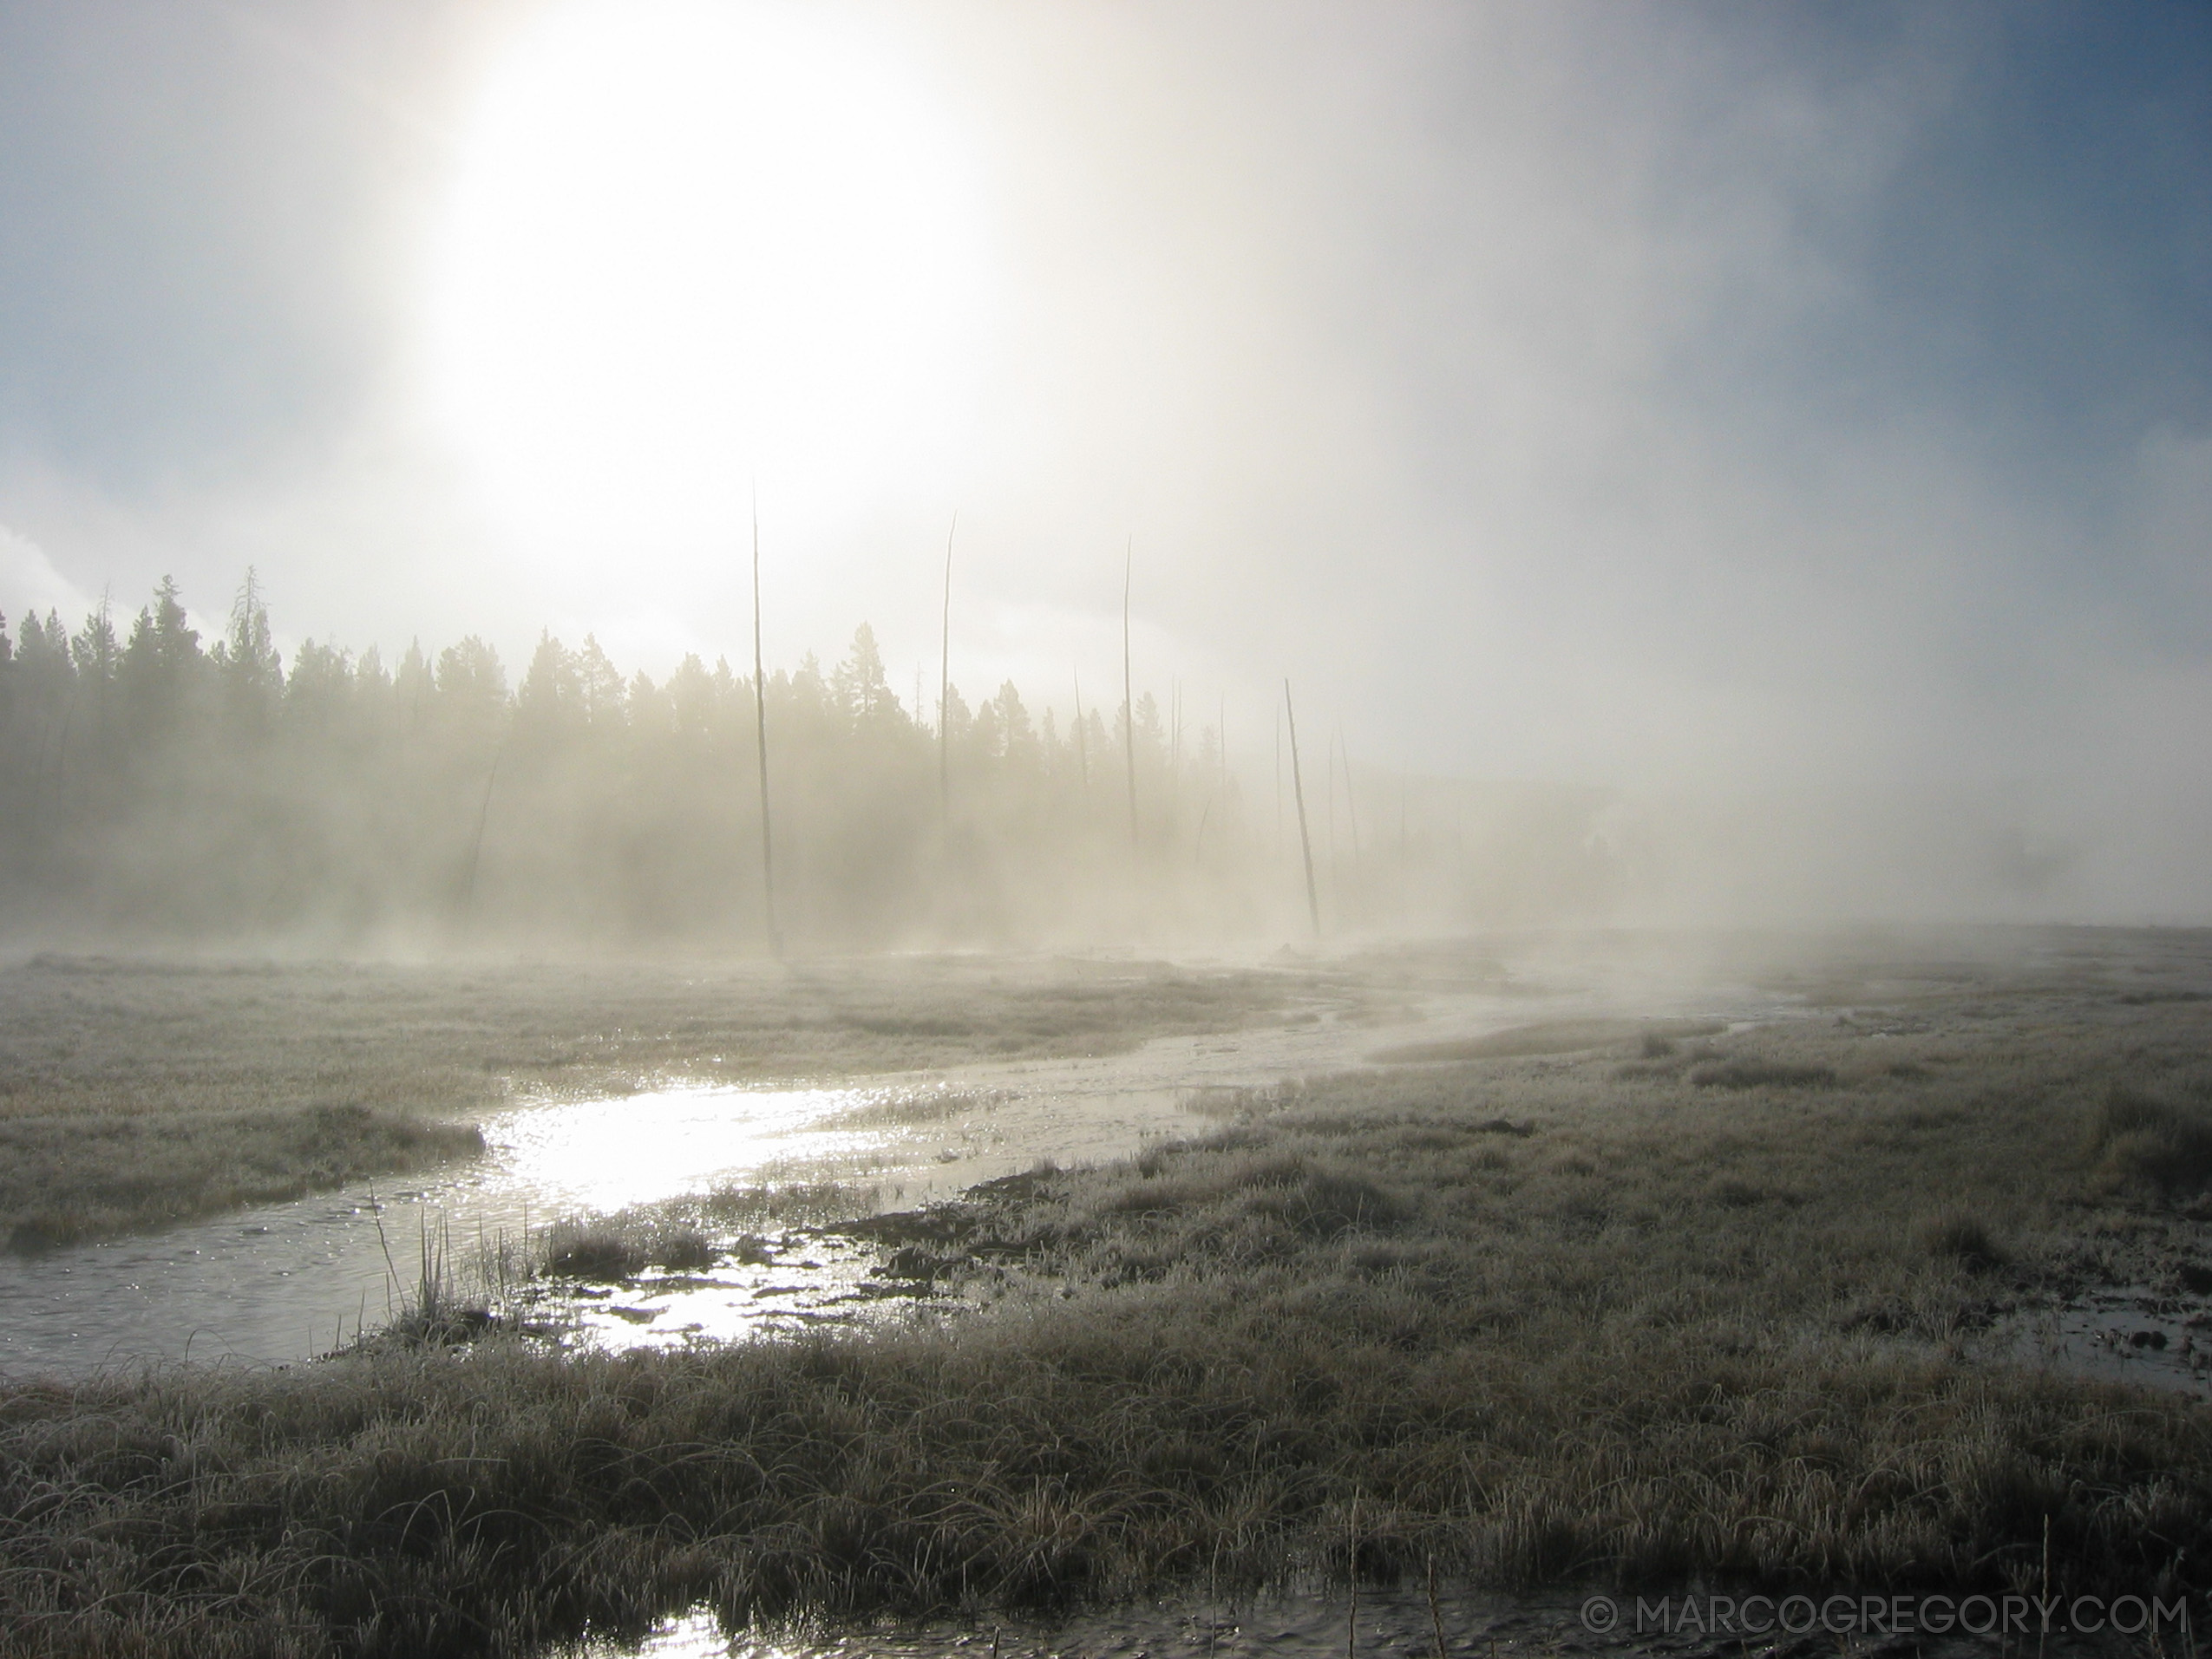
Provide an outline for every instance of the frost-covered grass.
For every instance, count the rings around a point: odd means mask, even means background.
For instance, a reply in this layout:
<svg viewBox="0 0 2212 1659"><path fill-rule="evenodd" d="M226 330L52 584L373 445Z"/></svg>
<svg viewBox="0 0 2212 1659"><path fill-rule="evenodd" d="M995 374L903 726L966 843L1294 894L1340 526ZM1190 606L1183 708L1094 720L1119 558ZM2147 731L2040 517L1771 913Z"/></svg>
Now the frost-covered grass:
<svg viewBox="0 0 2212 1659"><path fill-rule="evenodd" d="M2212 1260L2200 1173L2155 1165L2212 1106L2212 1012L2081 983L1955 986L1731 1035L1650 1042L1626 1029L1576 1051L1402 1065L1249 1096L1211 1133L1107 1167L1016 1176L933 1212L851 1224L959 1301L907 1324L684 1352L560 1355L511 1338L449 1346L390 1338L324 1364L274 1373L184 1369L0 1391L0 1643L34 1652L190 1654L527 1651L586 1629L640 1631L655 1614L704 1603L728 1621L1060 1603L1177 1584L1247 1584L1293 1570L1383 1579L1429 1571L1504 1586L1571 1579L2150 1593L2205 1589L2212 1550L2212 1421L2196 1402L2016 1366L1975 1346L2007 1303L2121 1247L2156 1253L2115 1272Z"/></svg>
<svg viewBox="0 0 2212 1659"><path fill-rule="evenodd" d="M472 1120L516 1098L622 1093L674 1079L730 1081L855 1075L991 1059L1117 1051L1163 1034L1227 1029L1279 1006L1286 976L1086 959L909 958L779 966L749 963L455 966L273 962L229 964L44 957L0 972L0 1242L23 1247L131 1230L415 1168L481 1149Z"/></svg>

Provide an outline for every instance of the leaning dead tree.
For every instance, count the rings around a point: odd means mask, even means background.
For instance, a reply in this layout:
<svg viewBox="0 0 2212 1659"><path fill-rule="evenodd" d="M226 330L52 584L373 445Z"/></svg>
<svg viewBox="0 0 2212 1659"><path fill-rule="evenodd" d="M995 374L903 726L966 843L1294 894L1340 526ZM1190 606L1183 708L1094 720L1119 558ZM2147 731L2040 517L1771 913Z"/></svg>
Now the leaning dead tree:
<svg viewBox="0 0 2212 1659"><path fill-rule="evenodd" d="M463 926L473 925L479 868L488 820L488 813L506 743L503 736L494 749L481 798L466 871L462 909Z"/></svg>
<svg viewBox="0 0 2212 1659"><path fill-rule="evenodd" d="M1316 937L1320 935L1321 928L1309 829L1303 795L1294 712L1288 678L1285 682L1285 709L1287 719L1293 767L1293 776L1304 859L1304 867L1311 920Z"/></svg>

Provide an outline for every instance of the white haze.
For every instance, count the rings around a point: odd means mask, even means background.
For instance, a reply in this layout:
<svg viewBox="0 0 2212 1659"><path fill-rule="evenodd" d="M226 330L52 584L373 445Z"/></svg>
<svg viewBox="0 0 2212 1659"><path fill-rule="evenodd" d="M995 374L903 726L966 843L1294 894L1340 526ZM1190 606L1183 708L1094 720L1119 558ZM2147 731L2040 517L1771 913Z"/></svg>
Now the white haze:
<svg viewBox="0 0 2212 1659"><path fill-rule="evenodd" d="M1225 709L1231 759L1271 790L1275 700L1289 676L1307 725L1375 775L1541 781L1615 791L1603 831L1637 850L1624 921L1961 917L2202 920L2212 915L2212 759L2201 738L2212 711L2212 440L2158 427L2117 452L2091 488L1991 429L1942 381L1867 373L1853 351L1879 209L1933 124L1972 95L1993 14L1967 10L1908 20L1845 70L1812 61L1724 7L1097 5L856 10L957 121L981 167L1002 298L973 415L942 474L829 524L787 510L761 480L770 664L836 656L863 619L881 638L894 692L935 682L943 538L956 508L952 676L972 701L1011 677L1036 708L1118 702L1122 558L1133 543L1135 679L1163 701L1177 682L1197 723ZM246 564L257 565L282 634L397 650L484 634L518 675L541 627L660 675L688 650L741 662L750 640L743 532L724 478L695 523L586 557L549 556L487 515L412 395L416 317L404 297L374 313L337 415L209 463L112 480L15 421L0 468L0 610L112 591L127 611L168 571L198 609L219 612ZM364 70L431 134L330 94L382 169L358 260L395 283L419 266L474 87L532 9L519 7L424 67L389 55Z"/></svg>

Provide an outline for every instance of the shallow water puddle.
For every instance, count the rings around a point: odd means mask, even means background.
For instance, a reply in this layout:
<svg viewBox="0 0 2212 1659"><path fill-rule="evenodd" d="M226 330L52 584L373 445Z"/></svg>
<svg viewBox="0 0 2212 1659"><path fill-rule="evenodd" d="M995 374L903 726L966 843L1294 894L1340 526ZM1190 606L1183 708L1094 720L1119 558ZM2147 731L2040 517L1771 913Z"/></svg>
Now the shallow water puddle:
<svg viewBox="0 0 2212 1659"><path fill-rule="evenodd" d="M487 1155L396 1190L370 1186L270 1205L143 1236L0 1259L0 1370L81 1372L101 1366L186 1359L281 1362L312 1357L383 1322L416 1290L427 1252L443 1251L448 1267L464 1278L479 1258L563 1215L663 1199L755 1173L776 1159L857 1158L872 1140L867 1133L812 1126L879 1101L886 1091L874 1087L764 1091L684 1087L614 1100L514 1107L483 1120Z"/></svg>
<svg viewBox="0 0 2212 1659"><path fill-rule="evenodd" d="M2049 1369L2065 1375L2124 1382L2212 1401L2212 1305L2202 1297L2176 1297L2146 1284L2098 1287L2058 1305L2023 1310L2002 1321L1987 1345L1999 1360Z"/></svg>
<svg viewBox="0 0 2212 1659"><path fill-rule="evenodd" d="M701 1610L667 1622L639 1644L602 1640L583 1648L589 1659L1140 1659L1140 1656L1411 1656L1434 1659L1439 1624L1448 1654L1528 1651L1557 1651L1574 1616L1571 1606L1440 1598L1433 1610L1424 1596L1384 1590L1364 1593L1357 1613L1342 1596L1282 1596L1234 1606L1171 1602L1143 1603L1086 1612L1061 1624L1012 1622L965 1625L939 1622L796 1634L723 1633L711 1614Z"/></svg>
<svg viewBox="0 0 2212 1659"><path fill-rule="evenodd" d="M638 1278L612 1284L592 1284L556 1278L533 1283L501 1310L523 1322L552 1327L568 1343L608 1350L674 1348L877 1321L902 1311L927 1292L926 1286L886 1282L875 1275L885 1248L813 1229L788 1231L721 1255L709 1266L694 1271L652 1270Z"/></svg>
<svg viewBox="0 0 2212 1659"><path fill-rule="evenodd" d="M704 1610L667 1621L641 1643L603 1639L581 1644L586 1659L1240 1659L1262 1654L1295 1659L1504 1659L1505 1656L1662 1654L1698 1659L1788 1654L1849 1659L1851 1656L1912 1654L1921 1659L1980 1659L2002 1653L2039 1652L2045 1658L2152 1651L2134 1639L2071 1637L2053 1632L2028 1649L1990 1636L1918 1634L1908 1639L1845 1630L1750 1635L1654 1618L1639 1630L1633 1595L1600 1596L1616 1616L1612 1630L1593 1630L1583 1616L1589 1592L1556 1590L1524 1597L1441 1591L1433 1602L1421 1590L1363 1588L1356 1608L1342 1591L1281 1593L1235 1605L1213 1605L1201 1599L1143 1603L1087 1612L1058 1624L1013 1622L961 1625L945 1621L802 1633L724 1632ZM1691 1600L1679 1592L1665 1600L1673 1614Z"/></svg>
<svg viewBox="0 0 2212 1659"><path fill-rule="evenodd" d="M1240 1031L1161 1039L1117 1055L959 1067L944 1072L797 1088L675 1087L618 1099L520 1103L483 1120L487 1156L391 1189L359 1186L130 1238L0 1259L0 1371L81 1373L104 1366L215 1359L277 1363L312 1357L383 1323L413 1293L426 1253L443 1249L452 1267L563 1217L675 1198L717 1186L834 1179L876 1186L887 1208L915 1205L1050 1159L1070 1165L1130 1155L1149 1139L1198 1130L1236 1091L1351 1068L1397 1040L1476 1036L1543 1016L1603 1012L1619 1003L1599 991L1507 995L1489 990L1431 995L1398 1023L1377 1023L1353 1003ZM631 1287L582 1318L596 1341L697 1341L859 1312L867 1264L825 1257L780 1283L815 1287L801 1294L721 1264L690 1286ZM1741 1018L1778 1011L1771 996L1706 989L1639 1003L1639 1012ZM774 1319L755 1310L788 1296Z"/></svg>

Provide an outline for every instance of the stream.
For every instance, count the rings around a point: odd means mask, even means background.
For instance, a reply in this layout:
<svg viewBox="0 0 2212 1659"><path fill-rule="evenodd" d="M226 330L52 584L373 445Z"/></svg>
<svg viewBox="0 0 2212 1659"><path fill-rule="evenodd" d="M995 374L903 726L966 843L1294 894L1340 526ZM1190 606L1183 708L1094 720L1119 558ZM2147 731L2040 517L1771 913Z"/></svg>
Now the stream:
<svg viewBox="0 0 2212 1659"><path fill-rule="evenodd" d="M725 1185L835 1180L876 1187L883 1209L911 1208L1050 1159L1066 1166L1129 1156L1149 1140L1201 1132L1228 1092L1348 1068L1391 1043L1472 1037L1536 1019L1605 1013L1619 998L1596 988L1508 995L1494 989L1434 993L1381 1019L1343 1002L1296 1010L1285 1022L1218 1034L1161 1038L1114 1055L973 1065L925 1073L772 1088L683 1087L609 1099L519 1102L481 1120L485 1155L390 1185L366 1184L134 1236L0 1258L0 1375L74 1374L169 1362L285 1363L323 1355L388 1320L416 1287L426 1247L460 1264L560 1218L653 1202ZM854 1297L866 1251L813 1245L661 1286L658 1306L638 1296L586 1321L600 1340L618 1343L741 1336L801 1317L826 1301ZM1704 992L1693 1011L1741 1017L1774 1006L1745 992Z"/></svg>
<svg viewBox="0 0 2212 1659"><path fill-rule="evenodd" d="M1159 1039L1114 1055L990 1064L776 1087L676 1087L609 1099L520 1101L481 1120L485 1154L390 1187L366 1185L134 1237L0 1259L0 1375L66 1375L185 1362L282 1365L322 1355L385 1321L413 1291L426 1247L462 1257L560 1218L666 1200L710 1189L833 1181L876 1188L883 1210L912 1209L1049 1159L1065 1166L1128 1157L1150 1140L1201 1133L1234 1105L1234 1092L1356 1068L1395 1044L1454 1042L1537 1021L1622 1015L1758 1021L1803 1014L1793 1000L1737 986L1666 990L1612 984L1537 992L1450 990L1419 995L1381 1017L1350 999L1304 1007L1279 1022L1218 1034ZM1590 1625L1574 1596L1521 1597L1375 1587L1351 1605L1339 1587L1306 1584L1234 1606L1188 1599L1092 1610L1063 1623L885 1626L806 1631L727 1631L703 1608L664 1621L642 1641L589 1635L566 1650L588 1659L857 1659L872 1654L919 1659L1044 1659L1045 1656L1444 1654L1663 1652L1702 1659L1745 1650L1744 1636L1680 1630L1637 1634ZM730 1340L820 1322L867 1320L900 1305L874 1278L881 1247L810 1226L752 1238L695 1272L651 1271L616 1288L554 1290L561 1321L579 1340L614 1347ZM2117 1304L2045 1314L2032 1333L2042 1362L2071 1370L2106 1364L2169 1386L2196 1387L2179 1323ZM1762 1650L1882 1652L1882 1643L1824 1631ZM1993 1642L1959 1635L1918 1645L1931 1656L1992 1653ZM2126 1313L2128 1329L2173 1327L2168 1342L2126 1342L2104 1328ZM2060 1639L2052 1655L2117 1652L2122 1643Z"/></svg>

